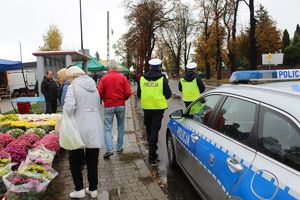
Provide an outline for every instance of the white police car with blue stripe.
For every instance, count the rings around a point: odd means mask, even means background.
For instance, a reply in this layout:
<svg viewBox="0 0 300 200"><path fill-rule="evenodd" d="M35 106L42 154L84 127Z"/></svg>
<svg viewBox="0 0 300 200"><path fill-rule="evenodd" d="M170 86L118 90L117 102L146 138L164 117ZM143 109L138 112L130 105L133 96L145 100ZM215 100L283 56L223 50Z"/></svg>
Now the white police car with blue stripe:
<svg viewBox="0 0 300 200"><path fill-rule="evenodd" d="M185 111L179 110L171 114L167 132L167 147L169 160L171 165L179 165L203 199L211 199L220 200L224 199L269 200L293 200L300 199L300 81L295 81L268 83L252 85L248 84L237 84L250 81L271 80L287 80L300 79L300 70L292 69L293 70L240 71L233 73L230 81L235 84L220 87L204 94L190 105Z"/></svg>

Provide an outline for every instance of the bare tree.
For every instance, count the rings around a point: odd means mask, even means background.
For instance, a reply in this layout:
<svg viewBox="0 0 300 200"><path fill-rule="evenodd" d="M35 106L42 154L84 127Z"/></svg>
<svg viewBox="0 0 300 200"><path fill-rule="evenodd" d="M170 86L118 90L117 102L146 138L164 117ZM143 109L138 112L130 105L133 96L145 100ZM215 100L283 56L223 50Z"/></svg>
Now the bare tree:
<svg viewBox="0 0 300 200"><path fill-rule="evenodd" d="M189 60L191 47L192 45L192 41L195 39L196 33L199 27L198 24L194 18L190 6L182 4L181 6L182 14L182 30L184 38L183 43L183 54L184 56L183 61L185 68Z"/></svg>
<svg viewBox="0 0 300 200"><path fill-rule="evenodd" d="M156 33L159 28L164 26L164 25L171 20L167 17L173 9L173 7L169 8L166 0L135 0L137 1L129 0L125 0L124 4L127 9L129 13L126 17L127 21L131 26L132 30L134 30L136 35L138 36L137 40L141 40L138 43L143 46L143 55L140 56L139 64L144 63L144 68L147 72L149 67L147 62L151 59L156 40ZM142 74L142 66L139 66L140 71Z"/></svg>
<svg viewBox="0 0 300 200"><path fill-rule="evenodd" d="M221 21L222 17L223 17L226 6L225 5L226 1L224 0L210 0L210 1L212 5L214 25L214 35L216 42L216 64L217 78L218 80L222 79L222 52L223 36L224 32L222 28Z"/></svg>
<svg viewBox="0 0 300 200"><path fill-rule="evenodd" d="M209 46L209 41L211 36L211 32L210 27L212 23L212 7L210 3L205 0L197 0L197 5L200 11L200 27L202 30L199 37L200 42L197 42L197 50L203 55L204 63L204 67L205 71L206 79L210 79L211 77L211 68L209 60L209 53L207 49L208 44Z"/></svg>
<svg viewBox="0 0 300 200"><path fill-rule="evenodd" d="M248 7L249 8L250 16L250 20L249 39L249 49L250 47L249 53L249 57L250 69L252 70L256 70L257 68L257 60L256 58L257 54L257 50L256 31L256 24L255 13L254 0L242 0Z"/></svg>
<svg viewBox="0 0 300 200"><path fill-rule="evenodd" d="M161 31L161 38L163 42L163 46L164 44L169 50L171 55L172 65L174 65L175 71L175 73L178 77L181 63L182 47L183 43L183 39L181 34L179 30L180 26L180 24L179 24L174 21L175 22L170 23L164 28Z"/></svg>
<svg viewBox="0 0 300 200"><path fill-rule="evenodd" d="M224 15L223 20L225 28L226 26L227 38L227 47L228 55L227 55L229 59L230 69L230 70L232 74L235 70L236 71L236 45L236 35L237 15L238 11L239 3L241 0L226 0L225 7Z"/></svg>
<svg viewBox="0 0 300 200"><path fill-rule="evenodd" d="M171 53L173 64L175 67L175 75L178 77L181 64L183 61L183 65L186 66L189 59L190 52L193 38L195 36L196 24L195 20L193 19L192 12L189 6L182 3L177 3L174 11L172 17L173 20L169 22L163 27L160 29L160 33L161 39L166 47L168 47Z"/></svg>

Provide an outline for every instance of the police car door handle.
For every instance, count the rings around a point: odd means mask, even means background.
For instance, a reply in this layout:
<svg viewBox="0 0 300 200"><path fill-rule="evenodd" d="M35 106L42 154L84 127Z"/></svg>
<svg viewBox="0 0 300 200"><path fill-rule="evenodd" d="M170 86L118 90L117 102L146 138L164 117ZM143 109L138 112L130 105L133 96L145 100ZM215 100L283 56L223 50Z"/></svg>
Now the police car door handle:
<svg viewBox="0 0 300 200"><path fill-rule="evenodd" d="M234 173L241 172L243 170L243 166L240 164L241 163L234 158L230 157L228 157L226 161L229 168L232 173Z"/></svg>
<svg viewBox="0 0 300 200"><path fill-rule="evenodd" d="M194 143L199 141L199 136L194 133L191 135L191 138Z"/></svg>

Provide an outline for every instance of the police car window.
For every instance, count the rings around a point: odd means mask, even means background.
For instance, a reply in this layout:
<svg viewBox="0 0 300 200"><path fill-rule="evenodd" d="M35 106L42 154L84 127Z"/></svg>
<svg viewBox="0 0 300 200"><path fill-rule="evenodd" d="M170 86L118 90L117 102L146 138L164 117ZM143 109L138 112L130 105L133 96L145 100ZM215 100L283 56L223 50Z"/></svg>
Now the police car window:
<svg viewBox="0 0 300 200"><path fill-rule="evenodd" d="M208 122L211 116L212 111L213 111L221 97L221 95L211 95L203 98L202 98L192 105L190 109L189 109L187 113L189 118L193 119L193 120L203 124L208 125Z"/></svg>
<svg viewBox="0 0 300 200"><path fill-rule="evenodd" d="M251 133L254 131L255 120L256 108L256 104L243 100L235 98L228 97L222 107L217 116L215 120L215 129L220 132L228 136L245 144L248 144Z"/></svg>
<svg viewBox="0 0 300 200"><path fill-rule="evenodd" d="M300 170L300 137L299 128L291 121L284 116L279 113L273 111L267 110L263 114L263 120L261 132L261 136L258 142L258 149L263 153L291 167Z"/></svg>

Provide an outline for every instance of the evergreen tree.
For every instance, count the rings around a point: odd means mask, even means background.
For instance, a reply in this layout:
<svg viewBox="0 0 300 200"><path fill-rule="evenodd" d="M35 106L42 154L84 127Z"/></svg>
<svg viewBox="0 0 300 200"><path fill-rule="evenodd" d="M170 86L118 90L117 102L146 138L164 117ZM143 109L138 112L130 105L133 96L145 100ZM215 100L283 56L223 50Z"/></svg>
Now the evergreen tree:
<svg viewBox="0 0 300 200"><path fill-rule="evenodd" d="M276 25L276 22L272 20L270 15L266 8L261 5L260 5L259 9L256 12L256 22L257 20L256 29L256 37L258 50L257 55L257 60L260 64L261 60L261 55L264 54L269 53L273 53L278 52L281 48L282 50L282 41L281 34L279 30Z"/></svg>
<svg viewBox="0 0 300 200"><path fill-rule="evenodd" d="M294 45L292 45L288 47L284 50L284 64L287 65L291 66L300 64L300 42Z"/></svg>
<svg viewBox="0 0 300 200"><path fill-rule="evenodd" d="M95 57L97 60L98 62L100 60L100 56L98 51L96 51L95 56Z"/></svg>
<svg viewBox="0 0 300 200"><path fill-rule="evenodd" d="M284 51L286 48L290 46L290 40L291 42L289 33L286 28L283 33L282 44L282 50Z"/></svg>
<svg viewBox="0 0 300 200"><path fill-rule="evenodd" d="M291 45L284 50L284 64L292 66L295 65L300 64L300 28L299 24L298 24L295 31L293 40Z"/></svg>
<svg viewBox="0 0 300 200"><path fill-rule="evenodd" d="M293 43L291 44L295 45L299 43L300 41L300 27L298 23L296 29L296 30L294 34Z"/></svg>
<svg viewBox="0 0 300 200"><path fill-rule="evenodd" d="M298 34L299 37L300 32L300 28L299 24L297 24L295 34Z"/></svg>

